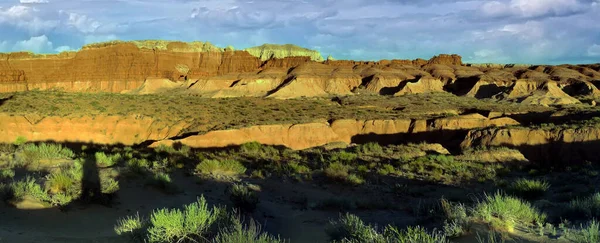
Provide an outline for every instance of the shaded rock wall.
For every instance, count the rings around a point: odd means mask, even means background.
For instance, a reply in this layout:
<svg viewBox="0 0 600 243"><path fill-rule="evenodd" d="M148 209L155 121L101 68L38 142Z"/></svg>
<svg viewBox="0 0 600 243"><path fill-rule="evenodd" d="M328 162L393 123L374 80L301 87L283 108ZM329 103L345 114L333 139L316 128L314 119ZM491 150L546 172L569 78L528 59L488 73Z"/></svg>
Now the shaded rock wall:
<svg viewBox="0 0 600 243"><path fill-rule="evenodd" d="M513 128L491 129L478 130L469 132L467 136L460 146L463 148L472 148L480 146L503 146L520 150L529 160L540 163L549 164L556 163L581 164L587 161L596 162L600 162L600 153L598 153L598 146L600 146L600 127L589 126L591 127L546 129L538 128L525 128L517 127Z"/></svg>

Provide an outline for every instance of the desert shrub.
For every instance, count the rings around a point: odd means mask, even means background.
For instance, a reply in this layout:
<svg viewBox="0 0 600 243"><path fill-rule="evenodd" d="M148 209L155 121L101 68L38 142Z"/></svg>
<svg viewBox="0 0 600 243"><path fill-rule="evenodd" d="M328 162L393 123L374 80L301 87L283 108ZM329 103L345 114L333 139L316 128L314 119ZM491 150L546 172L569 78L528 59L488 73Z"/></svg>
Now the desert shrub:
<svg viewBox="0 0 600 243"><path fill-rule="evenodd" d="M106 194L113 194L117 192L120 188L118 181L117 181L112 178L107 178L101 181L101 193Z"/></svg>
<svg viewBox="0 0 600 243"><path fill-rule="evenodd" d="M95 155L96 162L98 166L105 167L109 167L115 165L121 158L121 154L107 155L103 152L96 152Z"/></svg>
<svg viewBox="0 0 600 243"><path fill-rule="evenodd" d="M538 223L545 223L546 215L540 212L529 203L518 198L504 195L500 193L497 193L493 195L486 195L483 201L478 202L473 209L474 216L491 225L492 227L504 229L510 232L512 232L517 224L522 224L528 226Z"/></svg>
<svg viewBox="0 0 600 243"><path fill-rule="evenodd" d="M154 149L155 152L158 153L162 153L173 154L178 152L174 147L165 145L166 144L161 144L155 148Z"/></svg>
<svg viewBox="0 0 600 243"><path fill-rule="evenodd" d="M27 142L27 138L26 138L22 136L18 136L13 143L14 145L19 146L20 146L26 143Z"/></svg>
<svg viewBox="0 0 600 243"><path fill-rule="evenodd" d="M384 176L392 174L396 174L396 170L393 165L388 164L384 164L382 167L377 170L377 173Z"/></svg>
<svg viewBox="0 0 600 243"><path fill-rule="evenodd" d="M145 159L132 158L127 161L126 164L127 171L130 176L145 176L148 172L150 168L150 163Z"/></svg>
<svg viewBox="0 0 600 243"><path fill-rule="evenodd" d="M419 226L413 227L409 227L404 230L399 230L396 228L388 225L385 230L384 234L388 242L409 243L419 242L420 243L440 243L449 242L446 237L443 233L435 230L430 233L423 228Z"/></svg>
<svg viewBox="0 0 600 243"><path fill-rule="evenodd" d="M15 176L15 172L11 169L3 169L1 170L0 171L0 179L11 179Z"/></svg>
<svg viewBox="0 0 600 243"><path fill-rule="evenodd" d="M183 210L177 209L160 209L153 212L150 218L150 224L147 233L148 242L155 243L163 243L189 241L197 241L203 239L213 225L223 215L224 209L216 207L209 208L203 195L194 203L185 206Z"/></svg>
<svg viewBox="0 0 600 243"><path fill-rule="evenodd" d="M286 163L283 168L285 173L288 175L303 174L307 174L311 172L310 168L306 166L294 161L289 161L291 162Z"/></svg>
<svg viewBox="0 0 600 243"><path fill-rule="evenodd" d="M22 152L25 158L30 161L44 160L67 159L72 158L76 155L70 149L66 148L59 144L42 143L38 145L34 144L26 144L22 146Z"/></svg>
<svg viewBox="0 0 600 243"><path fill-rule="evenodd" d="M513 182L509 187L509 191L516 195L517 195L523 198L530 199L536 199L542 197L550 187L549 183L545 181L521 178Z"/></svg>
<svg viewBox="0 0 600 243"><path fill-rule="evenodd" d="M409 227L403 230L400 230L393 226L388 225L384 228L383 232L379 232L375 227L364 223L361 219L354 215L348 213L340 217L338 221L331 222L331 225L327 232L332 241L350 243L360 243L364 242L383 243L393 242L404 243L443 243L448 241L443 233L435 230L430 233L420 226L413 227Z"/></svg>
<svg viewBox="0 0 600 243"><path fill-rule="evenodd" d="M579 229L574 232L572 232L569 234L571 242L579 243L583 243L600 242L600 222L596 221L597 220L592 220L585 225L581 225Z"/></svg>
<svg viewBox="0 0 600 243"><path fill-rule="evenodd" d="M383 235L379 234L375 228L370 225L366 224L357 216L352 214L347 213L341 217L336 221L330 222L330 227L326 229L329 236L332 241L352 242L385 242Z"/></svg>
<svg viewBox="0 0 600 243"><path fill-rule="evenodd" d="M173 184L170 176L166 173L158 172L159 173L155 173L152 177L148 178L147 185L153 186L165 192L174 194L178 192L179 191L175 184Z"/></svg>
<svg viewBox="0 0 600 243"><path fill-rule="evenodd" d="M12 197L16 199L21 199L28 195L32 197L41 201L45 201L47 202L51 200L46 190L43 189L36 181L33 177L28 176L24 179L11 184Z"/></svg>
<svg viewBox="0 0 600 243"><path fill-rule="evenodd" d="M244 226L238 216L232 216L231 222L231 226L221 229L219 233L212 242L217 243L281 243L286 242L278 237L272 236L266 233L262 233L259 225L252 219L248 225L249 226Z"/></svg>
<svg viewBox="0 0 600 243"><path fill-rule="evenodd" d="M256 208L256 207L259 202L259 198L256 192L247 186L239 184L235 184L231 186L229 191L230 199L236 208L238 208L245 212L253 212Z"/></svg>
<svg viewBox="0 0 600 243"><path fill-rule="evenodd" d="M364 183L366 181L363 178L355 174L350 174L346 177L346 181L348 184L355 185L360 185Z"/></svg>
<svg viewBox="0 0 600 243"><path fill-rule="evenodd" d="M336 151L338 152L333 152L331 155L331 161L338 162L346 163L350 163L357 159L358 155L354 153L350 152L342 151Z"/></svg>
<svg viewBox="0 0 600 243"><path fill-rule="evenodd" d="M118 220L116 225L114 226L114 230L117 234L122 236L126 235L130 237L132 241L137 242L143 242L144 236L144 232L147 222L137 214L135 216L131 216Z"/></svg>
<svg viewBox="0 0 600 243"><path fill-rule="evenodd" d="M325 175L329 178L333 180L340 181L344 181L348 176L348 172L350 168L350 167L339 162L335 162L330 164L329 165L325 170Z"/></svg>
<svg viewBox="0 0 600 243"><path fill-rule="evenodd" d="M569 209L568 211L570 215L568 216L580 216L590 218L600 218L600 192L592 195L588 197L583 198L579 198L572 200L569 204Z"/></svg>
<svg viewBox="0 0 600 243"><path fill-rule="evenodd" d="M246 168L238 161L234 160L204 160L197 165L195 171L201 174L217 176L234 176L243 174L246 172Z"/></svg>
<svg viewBox="0 0 600 243"><path fill-rule="evenodd" d="M262 158L268 158L272 159L274 158L278 158L280 154L278 150L275 148L271 146L266 146L261 144L257 142L250 142L240 145L240 152L246 155Z"/></svg>
<svg viewBox="0 0 600 243"><path fill-rule="evenodd" d="M244 144L240 145L240 151L243 153L250 154L258 152L262 149L263 145L258 142L254 141L252 142L242 143Z"/></svg>
<svg viewBox="0 0 600 243"><path fill-rule="evenodd" d="M61 206L66 205L73 201L74 200L73 196L65 193L56 193L58 194L53 194L51 197L50 202L52 205L56 205Z"/></svg>
<svg viewBox="0 0 600 243"><path fill-rule="evenodd" d="M368 155L380 155L384 153L383 149L378 143L370 142L356 147L356 150L359 154L360 153Z"/></svg>
<svg viewBox="0 0 600 243"><path fill-rule="evenodd" d="M459 237L464 235L470 231L471 225L471 221L468 215L467 208L464 204L458 203L452 203L442 198L441 205L443 210L446 217L444 224L444 232L446 236L451 237Z"/></svg>
<svg viewBox="0 0 600 243"><path fill-rule="evenodd" d="M61 193L66 193L73 190L73 187L77 186L77 180L67 171L60 170L62 171L55 172L50 174L46 177L46 184L45 182L46 187L50 192L54 194Z"/></svg>

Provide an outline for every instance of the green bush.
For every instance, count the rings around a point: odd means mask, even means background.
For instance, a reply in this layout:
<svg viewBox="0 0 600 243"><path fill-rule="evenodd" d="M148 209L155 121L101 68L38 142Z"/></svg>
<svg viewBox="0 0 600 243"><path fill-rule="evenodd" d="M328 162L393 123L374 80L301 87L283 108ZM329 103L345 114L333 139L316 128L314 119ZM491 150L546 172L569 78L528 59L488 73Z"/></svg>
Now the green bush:
<svg viewBox="0 0 600 243"><path fill-rule="evenodd" d="M22 136L18 136L14 142L12 143L15 145L20 146L26 143L27 142L27 138L26 138Z"/></svg>
<svg viewBox="0 0 600 243"><path fill-rule="evenodd" d="M517 224L523 224L527 226L534 225L538 223L545 223L546 215L540 212L529 203L518 198L504 195L500 193L497 193L492 196L486 195L483 201L477 203L473 209L474 216L496 228L501 228L510 232L512 232Z"/></svg>
<svg viewBox="0 0 600 243"><path fill-rule="evenodd" d="M279 150L271 146L266 146L261 144L257 142L250 142L240 145L240 152L246 155L252 156L265 159L266 158L270 159L274 159L279 158L280 154Z"/></svg>
<svg viewBox="0 0 600 243"><path fill-rule="evenodd" d="M393 165L388 164L384 164L382 167L377 170L377 173L383 176L389 175L392 174L396 174L396 170Z"/></svg>
<svg viewBox="0 0 600 243"><path fill-rule="evenodd" d="M126 166L128 174L132 176L143 176L147 175L150 168L150 163L145 159L132 158L127 161Z"/></svg>
<svg viewBox="0 0 600 243"><path fill-rule="evenodd" d="M327 232L331 239L336 242L355 243L369 242L376 243L386 243L390 242L407 243L442 243L449 242L446 237L442 232L435 231L430 233L420 226L413 227L409 227L403 230L400 230L390 225L386 226L383 232L379 232L375 227L364 223L361 219L354 215L347 213L337 221L331 222L331 225Z"/></svg>
<svg viewBox="0 0 600 243"><path fill-rule="evenodd" d="M346 179L346 181L348 184L355 185L359 185L364 184L365 180L361 177L355 174L349 174Z"/></svg>
<svg viewBox="0 0 600 243"><path fill-rule="evenodd" d="M218 219L223 216L224 210L217 207L209 208L203 195L197 202L185 206L183 210L177 209L161 209L153 212L150 219L150 225L147 231L148 242L153 243L164 243L188 241L194 241L198 242L205 237L209 230Z"/></svg>
<svg viewBox="0 0 600 243"><path fill-rule="evenodd" d="M76 155L70 149L66 148L59 144L54 144L42 143L38 145L34 144L26 144L22 146L22 152L25 158L30 161L46 160L69 159L74 157Z"/></svg>
<svg viewBox="0 0 600 243"><path fill-rule="evenodd" d="M281 243L286 242L278 237L272 236L266 233L261 233L260 226L256 224L255 220L251 220L248 226L244 227L241 221L238 217L232 217L231 221L232 225L221 230L213 241L215 243Z"/></svg>
<svg viewBox="0 0 600 243"><path fill-rule="evenodd" d="M386 242L411 243L440 243L449 242L446 237L443 233L438 231L434 231L430 233L423 228L419 226L413 227L409 227L404 230L399 230L396 228L388 225L384 231L384 235L386 236L387 240Z"/></svg>
<svg viewBox="0 0 600 243"><path fill-rule="evenodd" d="M130 216L123 219L119 219L113 230L120 236L126 235L130 237L132 241L137 242L143 242L144 236L145 238L144 232L146 225L146 221L139 216L139 213L134 216Z"/></svg>
<svg viewBox="0 0 600 243"><path fill-rule="evenodd" d="M46 190L43 189L36 181L33 177L28 176L23 180L18 181L11 184L12 197L19 200L23 198L28 195L38 200L48 202L51 200Z"/></svg>
<svg viewBox="0 0 600 243"><path fill-rule="evenodd" d="M3 169L1 170L0 171L0 179L11 179L15 176L15 172L11 169Z"/></svg>
<svg viewBox="0 0 600 243"><path fill-rule="evenodd" d="M107 178L101 181L101 193L106 194L115 194L120 188L118 181L117 181L112 178Z"/></svg>
<svg viewBox="0 0 600 243"><path fill-rule="evenodd" d="M253 212L256 208L256 207L259 202L259 198L256 192L247 186L239 184L235 184L231 186L229 191L230 199L236 208L238 208L245 212Z"/></svg>
<svg viewBox="0 0 600 243"><path fill-rule="evenodd" d="M290 176L300 174L307 174L311 172L310 168L306 166L294 161L290 161L283 166L284 172L286 175Z"/></svg>
<svg viewBox="0 0 600 243"><path fill-rule="evenodd" d="M78 187L78 182L68 171L64 171L60 171L49 174L46 178L46 184L45 182L46 187L51 193L56 194L61 193L65 193L73 191L74 187Z"/></svg>
<svg viewBox="0 0 600 243"><path fill-rule="evenodd" d="M572 242L579 243L585 243L600 242L600 222L596 221L597 220L592 220L585 225L581 225L580 229L573 233L568 235L572 235Z"/></svg>
<svg viewBox="0 0 600 243"><path fill-rule="evenodd" d="M331 155L331 161L344 163L344 164L353 162L357 159L358 155L354 153L350 152L343 151L339 151L337 152L333 152Z"/></svg>
<svg viewBox="0 0 600 243"><path fill-rule="evenodd" d="M327 234L329 235L330 239L334 241L351 242L385 242L384 236L378 233L376 229L370 225L366 224L357 216L352 214L346 213L344 216L340 216L339 220L330 222L330 226L327 230Z"/></svg>
<svg viewBox="0 0 600 243"><path fill-rule="evenodd" d="M340 181L345 181L349 174L348 173L350 167L339 162L335 162L330 164L329 165L325 170L325 175L329 178L333 180Z"/></svg>
<svg viewBox="0 0 600 243"><path fill-rule="evenodd" d="M357 152L360 153L368 155L380 155L384 153L383 149L378 143L370 142L356 147Z"/></svg>
<svg viewBox="0 0 600 243"><path fill-rule="evenodd" d="M173 184L169 174L160 172L158 172L148 179L147 184L155 187L164 191L165 192L173 194L174 194L180 191L179 190L175 184Z"/></svg>
<svg viewBox="0 0 600 243"><path fill-rule="evenodd" d="M549 183L545 181L521 178L513 182L509 187L509 191L516 195L517 195L523 198L530 199L536 199L542 197L550 187Z"/></svg>
<svg viewBox="0 0 600 243"><path fill-rule="evenodd" d="M452 203L442 198L441 202L441 206L445 214L446 218L444 225L444 232L446 236L451 237L458 237L462 236L466 234L470 231L471 225L471 221L468 215L467 208L464 204L456 203Z"/></svg>
<svg viewBox="0 0 600 243"><path fill-rule="evenodd" d="M201 174L217 176L235 176L243 174L246 172L246 168L239 162L235 160L204 160L196 166L196 172Z"/></svg>
<svg viewBox="0 0 600 243"><path fill-rule="evenodd" d="M121 154L107 155L103 152L96 152L95 155L96 162L98 166L103 167L109 167L115 165L121 158Z"/></svg>
<svg viewBox="0 0 600 243"><path fill-rule="evenodd" d="M590 218L600 218L600 192L592 195L588 197L583 198L579 198L571 201L569 205L569 216L580 216Z"/></svg>

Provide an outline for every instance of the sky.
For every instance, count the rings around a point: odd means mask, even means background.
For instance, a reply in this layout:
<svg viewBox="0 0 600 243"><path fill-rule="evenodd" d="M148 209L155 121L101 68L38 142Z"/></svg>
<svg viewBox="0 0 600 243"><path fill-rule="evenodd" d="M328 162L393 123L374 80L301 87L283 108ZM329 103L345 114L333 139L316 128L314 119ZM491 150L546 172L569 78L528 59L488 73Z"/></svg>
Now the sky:
<svg viewBox="0 0 600 243"><path fill-rule="evenodd" d="M293 44L320 51L325 58L329 55L337 59L367 60L428 58L443 53L463 55L463 61L473 63L528 63L533 64L600 63L600 0L0 0L0 52L25 51L49 53L80 49L84 44L113 40L159 39L189 41L207 41L222 47L230 45L241 49L266 43Z"/></svg>

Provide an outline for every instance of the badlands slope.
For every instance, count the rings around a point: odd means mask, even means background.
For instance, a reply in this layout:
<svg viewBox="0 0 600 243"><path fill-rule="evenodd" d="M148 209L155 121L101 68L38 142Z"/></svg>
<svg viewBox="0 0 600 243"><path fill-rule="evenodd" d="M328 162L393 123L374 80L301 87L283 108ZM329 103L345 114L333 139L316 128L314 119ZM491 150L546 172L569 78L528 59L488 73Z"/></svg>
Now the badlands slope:
<svg viewBox="0 0 600 243"><path fill-rule="evenodd" d="M517 65L465 64L459 55L439 55L430 59L365 61L323 59L319 52L291 45L266 45L240 50L231 47L221 48L202 42L136 41L130 42L115 41L88 45L77 52L66 52L55 55L38 55L30 53L16 53L0 54L0 90L3 94L0 119L1 142L9 143L22 136L32 141L47 141L158 146L164 144L182 143L192 147L224 147L252 141L301 149L338 142L349 143L370 141L396 143L412 141L446 142L436 138L438 132L462 130L451 146L457 147L461 142L470 146L492 144L509 145L513 142L477 138L489 133L474 132L465 137L468 131L475 129L583 120L594 116L600 78L600 64L580 65ZM227 102L209 98L237 98Z"/></svg>

